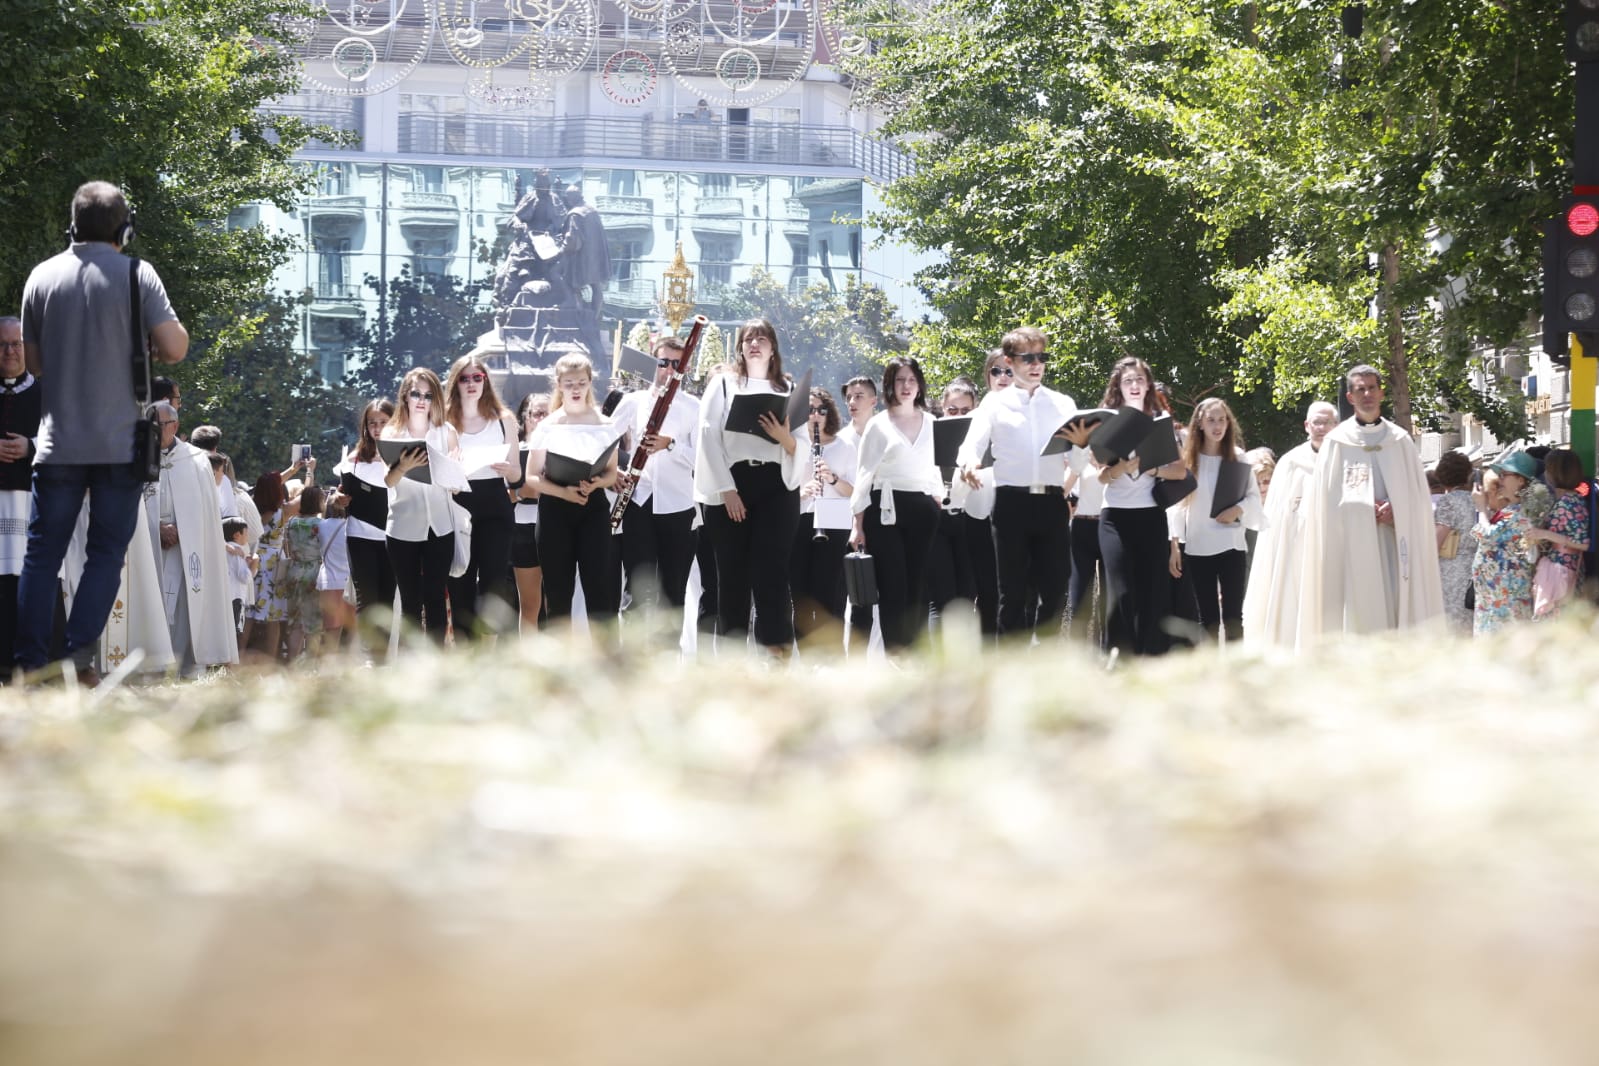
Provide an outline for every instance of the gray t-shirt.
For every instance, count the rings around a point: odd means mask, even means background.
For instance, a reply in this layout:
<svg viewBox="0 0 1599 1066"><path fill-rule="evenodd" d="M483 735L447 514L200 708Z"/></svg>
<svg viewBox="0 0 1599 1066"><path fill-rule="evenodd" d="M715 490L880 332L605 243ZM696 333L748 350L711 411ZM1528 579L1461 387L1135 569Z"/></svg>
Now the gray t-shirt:
<svg viewBox="0 0 1599 1066"><path fill-rule="evenodd" d="M25 287L21 315L24 340L36 346L40 355L43 414L37 440L36 464L112 464L132 461L133 425L140 413L133 392L128 258L106 242L73 243L68 250L34 267ZM140 262L142 335L176 317L159 276L148 263Z"/></svg>

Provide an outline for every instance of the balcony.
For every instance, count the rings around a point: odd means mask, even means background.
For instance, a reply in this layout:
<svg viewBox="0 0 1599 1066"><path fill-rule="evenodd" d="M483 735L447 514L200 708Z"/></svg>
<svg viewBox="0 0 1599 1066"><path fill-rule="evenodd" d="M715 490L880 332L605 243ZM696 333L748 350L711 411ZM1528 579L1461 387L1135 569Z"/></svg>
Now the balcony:
<svg viewBox="0 0 1599 1066"><path fill-rule="evenodd" d="M310 314L319 318L357 320L364 318L364 311L361 305L361 286L353 284L332 282L319 282L311 293Z"/></svg>
<svg viewBox="0 0 1599 1066"><path fill-rule="evenodd" d="M608 233L614 234L632 231L652 231L654 227L653 202L651 198L610 195L602 195L595 198L594 205L599 212Z"/></svg>
<svg viewBox="0 0 1599 1066"><path fill-rule="evenodd" d="M696 233L736 236L742 233L744 205L741 197L728 195L701 196L694 201L693 216L689 224Z"/></svg>
<svg viewBox="0 0 1599 1066"><path fill-rule="evenodd" d="M449 123L412 121L413 116L400 116L399 150L402 155L434 159L469 157L511 160L520 166L537 164L586 165L600 160L634 164L647 169L672 169L687 163L710 163L789 174L802 167L805 172L828 172L885 183L912 172L910 157L893 145L845 128L777 123L731 124L682 120L661 122L652 117L574 115L548 118L507 115L452 115Z"/></svg>
<svg viewBox="0 0 1599 1066"><path fill-rule="evenodd" d="M655 283L644 276L624 279L613 279L609 282L604 295L606 304L636 315L648 312L654 308L656 301Z"/></svg>
<svg viewBox="0 0 1599 1066"><path fill-rule="evenodd" d="M398 221L403 232L440 237L456 232L461 224L461 215L456 196L447 193L407 191L400 194Z"/></svg>
<svg viewBox="0 0 1599 1066"><path fill-rule="evenodd" d="M345 238L351 236L361 225L365 217L366 207L366 196L359 195L331 195L315 196L306 201L305 216L312 236L322 238Z"/></svg>
<svg viewBox="0 0 1599 1066"><path fill-rule="evenodd" d="M795 197L788 197L783 202L781 218L781 231L785 237L809 240L812 213L803 201Z"/></svg>

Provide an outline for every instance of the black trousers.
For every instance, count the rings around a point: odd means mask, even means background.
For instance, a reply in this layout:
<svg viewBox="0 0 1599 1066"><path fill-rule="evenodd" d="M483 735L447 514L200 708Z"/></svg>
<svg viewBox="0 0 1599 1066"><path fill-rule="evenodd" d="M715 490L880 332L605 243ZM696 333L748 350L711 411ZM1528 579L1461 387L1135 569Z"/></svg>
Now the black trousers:
<svg viewBox="0 0 1599 1066"><path fill-rule="evenodd" d="M719 587L716 560L710 537L704 526L706 507L697 504L701 519L701 528L696 537L695 559L698 564L701 582L701 591L697 608L697 632L703 635L714 635L719 627Z"/></svg>
<svg viewBox="0 0 1599 1066"><path fill-rule="evenodd" d="M1172 583L1169 570L1169 540L1165 509L1153 506L1145 508L1106 508L1101 512L1099 536L1108 594L1107 645L1128 654L1161 655L1169 648L1164 625L1169 612Z"/></svg>
<svg viewBox="0 0 1599 1066"><path fill-rule="evenodd" d="M1073 563L1068 595L1068 610L1071 634L1075 637L1086 640L1091 632L1104 633L1106 595L1102 575L1102 559L1099 541L1099 516L1079 516L1072 519L1071 551ZM1100 581L1101 590L1096 618L1091 612L1096 578Z"/></svg>
<svg viewBox="0 0 1599 1066"><path fill-rule="evenodd" d="M511 540L514 530L514 505L510 502L503 478L471 480L469 484L470 492L458 494L456 500L472 516L471 552L467 571L461 577L448 579L452 625L458 639L476 637L485 632L501 632L514 617L515 592L510 567ZM480 604L492 597L499 603L489 611L491 622L482 620Z"/></svg>
<svg viewBox="0 0 1599 1066"><path fill-rule="evenodd" d="M1064 494L1038 494L1002 486L996 492L992 522L999 586L998 630L1002 638L1035 632L1044 637L1059 635L1071 565L1070 510ZM1036 595L1037 617L1029 624L1027 611Z"/></svg>
<svg viewBox="0 0 1599 1066"><path fill-rule="evenodd" d="M814 514L801 514L793 541L790 565L790 581L797 636L803 641L812 634L843 626L846 598L843 574L843 556L848 550L848 532L841 530L824 530L822 539L815 538Z"/></svg>
<svg viewBox="0 0 1599 1066"><path fill-rule="evenodd" d="M690 570L694 561L697 537L693 527L695 513L692 508L660 515L653 513L653 497L642 506L630 501L624 517L620 538L620 559L626 584L629 616L641 616L651 628L660 624L675 644L680 629ZM676 610L670 619L657 617L662 601Z"/></svg>
<svg viewBox="0 0 1599 1066"><path fill-rule="evenodd" d="M891 650L908 648L926 628L928 607L926 588L926 570L938 515L938 505L927 493L895 491L892 496L897 520L891 525L882 525L881 504L882 492L874 490L864 516L865 549L873 558L879 596L879 619L885 648Z"/></svg>
<svg viewBox="0 0 1599 1066"><path fill-rule="evenodd" d="M982 634L993 638L998 632L998 585L997 562L991 520L986 518L981 519L962 514L961 521L965 528L965 540L975 587L976 602Z"/></svg>
<svg viewBox="0 0 1599 1066"><path fill-rule="evenodd" d="M1239 640L1242 634L1242 612L1248 571L1246 551L1230 550L1214 555L1197 555L1183 554L1183 571L1192 580L1200 623L1214 641L1220 636L1225 624L1225 641Z"/></svg>
<svg viewBox="0 0 1599 1066"><path fill-rule="evenodd" d="M939 509L927 567L926 585L932 619L936 622L950 603L960 600L971 602L976 598L976 581L969 549L966 542L967 528L964 515Z"/></svg>
<svg viewBox="0 0 1599 1066"><path fill-rule="evenodd" d="M409 541L388 537L386 543L395 583L400 595L402 614L413 625L424 630L435 643L442 645L445 640L447 625L446 595L448 575L453 556L454 532L440 535L430 532L425 541Z"/></svg>
<svg viewBox="0 0 1599 1066"><path fill-rule="evenodd" d="M719 632L736 645L742 642L748 630L752 596L755 610L755 638L762 646L787 648L793 643L794 632L790 591L790 557L799 515L798 493L785 485L779 463L756 464L736 463L733 468L735 486L747 511L743 522L733 522L722 505L705 506L705 529L711 540L717 568Z"/></svg>
<svg viewBox="0 0 1599 1066"><path fill-rule="evenodd" d="M365 637L367 649L381 659L387 652L389 629L387 625L373 627L369 615L364 619L360 616L372 607L380 607L386 612L392 608L396 587L394 571L386 541L350 536L347 543L351 582L355 591L358 630L367 631L371 636Z"/></svg>
<svg viewBox="0 0 1599 1066"><path fill-rule="evenodd" d="M9 682L14 662L18 607L19 575L0 575L0 684Z"/></svg>
<svg viewBox="0 0 1599 1066"><path fill-rule="evenodd" d="M620 593L614 538L610 528L608 503L604 492L594 492L583 505L550 495L541 496L537 534L538 551L543 573L543 597L549 619L570 618L577 580L581 578L590 625L614 624Z"/></svg>

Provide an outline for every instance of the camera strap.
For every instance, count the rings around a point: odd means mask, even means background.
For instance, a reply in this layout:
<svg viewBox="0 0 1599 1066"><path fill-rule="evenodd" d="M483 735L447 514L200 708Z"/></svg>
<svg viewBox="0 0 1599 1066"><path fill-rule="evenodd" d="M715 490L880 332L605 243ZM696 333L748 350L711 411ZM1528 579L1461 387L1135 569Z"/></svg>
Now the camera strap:
<svg viewBox="0 0 1599 1066"><path fill-rule="evenodd" d="M140 408L140 417L144 417L152 389L150 359L142 329L142 314L141 293L138 276L140 261L137 257L129 257L130 326L133 369L133 385L134 397Z"/></svg>

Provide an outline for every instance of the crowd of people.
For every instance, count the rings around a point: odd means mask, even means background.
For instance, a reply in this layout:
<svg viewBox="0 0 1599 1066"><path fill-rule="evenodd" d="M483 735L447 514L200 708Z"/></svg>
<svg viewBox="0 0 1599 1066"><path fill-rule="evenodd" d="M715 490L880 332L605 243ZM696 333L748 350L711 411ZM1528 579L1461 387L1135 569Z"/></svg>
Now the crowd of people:
<svg viewBox="0 0 1599 1066"><path fill-rule="evenodd" d="M906 653L967 611L986 639L1040 645L1070 639L1118 656L1162 654L1175 645L1235 641L1297 649L1328 635L1445 625L1479 633L1558 612L1576 597L1591 539L1590 481L1573 451L1510 451L1481 471L1456 451L1426 470L1411 435L1382 417L1382 374L1366 365L1347 372L1348 420L1323 401L1306 412L1305 441L1282 456L1248 451L1226 400L1206 397L1182 423L1152 368L1136 356L1117 361L1093 410L1043 383L1052 358L1041 330L1016 328L988 355L981 383L962 377L932 391L916 359L896 356L874 375L797 396L771 323L755 318L740 329L733 358L658 412L658 401L685 361L682 341L666 336L654 343L655 382L601 404L590 359L568 353L553 366L553 388L507 409L483 360L463 355L443 377L419 367L357 413L357 438L328 477L307 453L241 483L213 425L183 433L180 390L156 377L143 397L127 364L129 297L138 286L142 320L132 327L162 362L182 360L188 341L153 270L122 255L132 218L115 187L90 182L73 199L74 244L34 272L19 317L0 321L0 657L28 671L64 657L85 681L128 663L190 675L250 658L290 661L343 651L379 662L412 639L458 645L583 625L600 644L693 645L709 653ZM126 461L141 412L156 436L154 466L140 478ZM846 569L869 567L874 596L847 600ZM1112 447L1110 424L1139 434Z"/></svg>

